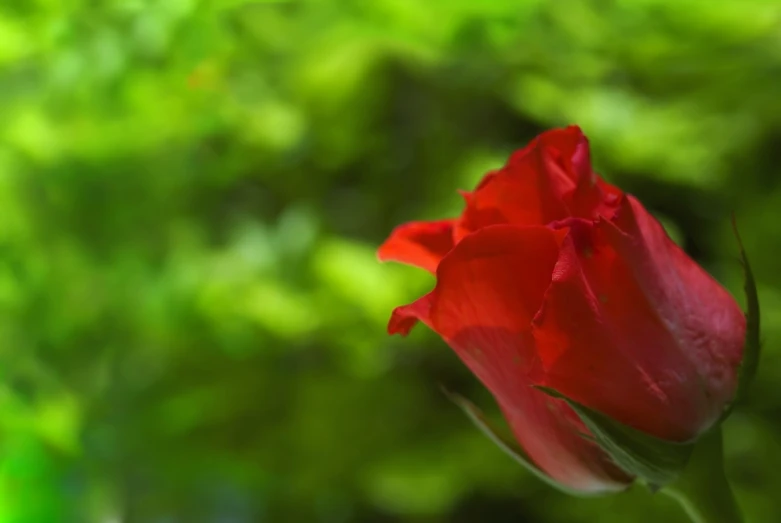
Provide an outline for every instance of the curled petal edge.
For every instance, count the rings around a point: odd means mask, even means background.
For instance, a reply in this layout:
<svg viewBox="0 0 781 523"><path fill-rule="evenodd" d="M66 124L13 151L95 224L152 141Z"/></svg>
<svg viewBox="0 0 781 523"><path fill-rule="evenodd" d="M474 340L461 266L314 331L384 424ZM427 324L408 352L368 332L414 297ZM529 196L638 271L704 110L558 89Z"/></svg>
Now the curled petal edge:
<svg viewBox="0 0 781 523"><path fill-rule="evenodd" d="M474 425L478 428L503 451L535 476L547 484L566 494L581 497L595 497L607 495L616 492L616 490L594 491L583 491L571 488L555 480L538 467L518 443L512 438L502 433L475 404L458 394L441 387L444 394L467 415ZM629 483L626 488L630 487Z"/></svg>

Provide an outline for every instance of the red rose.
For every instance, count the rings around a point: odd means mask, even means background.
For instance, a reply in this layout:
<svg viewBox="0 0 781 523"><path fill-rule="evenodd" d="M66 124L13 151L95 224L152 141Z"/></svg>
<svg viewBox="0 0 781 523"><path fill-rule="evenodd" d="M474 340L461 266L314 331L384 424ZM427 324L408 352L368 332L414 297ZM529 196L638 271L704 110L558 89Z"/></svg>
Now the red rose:
<svg viewBox="0 0 781 523"><path fill-rule="evenodd" d="M548 387L585 406L633 428L663 440L681 442L691 440L713 425L736 394L737 371L742 359L746 324L742 311L728 292L680 249L638 200L605 182L591 170L588 141L577 126L544 132L525 148L514 153L502 169L489 173L472 193L465 193L466 207L459 218L433 222L414 222L397 227L379 250L379 258L418 266L436 274L436 288L423 297L393 311L388 332L406 334L420 320L440 335L495 397L518 441L540 469L563 485L584 492L619 490L632 480L589 435L588 429L567 402L550 396L532 386Z"/></svg>

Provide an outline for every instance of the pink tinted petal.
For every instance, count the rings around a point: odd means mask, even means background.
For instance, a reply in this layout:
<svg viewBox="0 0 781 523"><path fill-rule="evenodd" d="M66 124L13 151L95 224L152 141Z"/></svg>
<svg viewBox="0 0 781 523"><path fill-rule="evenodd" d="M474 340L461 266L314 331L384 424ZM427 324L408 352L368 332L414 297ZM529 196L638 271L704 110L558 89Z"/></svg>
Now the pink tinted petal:
<svg viewBox="0 0 781 523"><path fill-rule="evenodd" d="M579 491L593 493L617 491L624 490L633 479L615 466L600 448L584 436L588 431L574 411L564 402L550 397L528 386L528 382L523 382L525 389L512 396L512 405L506 404L500 406L514 434L529 456L532 456L536 464L549 475L561 483Z"/></svg>
<svg viewBox="0 0 781 523"><path fill-rule="evenodd" d="M558 257L559 245L567 232L540 227L520 227L497 225L485 228L465 238L442 261L437 272L438 280L428 318L433 329L445 339L469 368L493 394L504 411L518 441L540 468L557 480L575 489L592 492L623 489L630 479L613 465L599 447L580 435L588 431L568 406L531 388L538 366L531 330L531 321L540 306Z"/></svg>
<svg viewBox="0 0 781 523"><path fill-rule="evenodd" d="M742 360L746 326L744 315L734 298L713 278L670 239L659 222L633 196L627 196L622 205L614 227L604 224L605 234L620 256L627 261L645 296L673 337L678 348L696 371L701 395L706 398L707 407L693 422L703 429L720 416L723 408L732 398L736 388L737 370Z"/></svg>
<svg viewBox="0 0 781 523"><path fill-rule="evenodd" d="M543 306L535 321L534 335L545 372L544 383L571 398L631 426L665 439L685 440L693 436L691 425L699 423L705 402L695 371L645 295L627 263L591 224L583 222L574 225L561 250L561 255Z"/></svg>
<svg viewBox="0 0 781 523"><path fill-rule="evenodd" d="M380 247L378 251L378 258L382 261L395 261L419 267L433 273L442 257L453 247L453 229L454 219L428 222L412 222L404 224L395 228L389 237Z"/></svg>

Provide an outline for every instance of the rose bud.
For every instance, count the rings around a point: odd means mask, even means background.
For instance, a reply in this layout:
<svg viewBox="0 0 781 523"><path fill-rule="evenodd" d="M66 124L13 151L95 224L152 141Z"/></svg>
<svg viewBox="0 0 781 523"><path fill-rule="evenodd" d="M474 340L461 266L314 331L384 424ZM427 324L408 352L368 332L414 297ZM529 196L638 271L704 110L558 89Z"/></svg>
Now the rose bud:
<svg viewBox="0 0 781 523"><path fill-rule="evenodd" d="M511 156L505 167L487 174L472 193L464 193L465 207L459 218L430 222L413 222L398 226L379 249L378 258L418 266L436 275L435 289L416 301L394 310L387 330L406 335L419 320L438 334L494 396L519 445L513 452L535 471L568 490L587 494L622 490L638 476L656 487L669 481L682 469L696 439L720 421L736 395L747 332L746 318L731 295L669 238L661 224L632 196L605 182L592 170L588 142L578 127L547 131ZM458 401L486 428L479 412L465 400ZM505 447L516 443L500 440Z"/></svg>

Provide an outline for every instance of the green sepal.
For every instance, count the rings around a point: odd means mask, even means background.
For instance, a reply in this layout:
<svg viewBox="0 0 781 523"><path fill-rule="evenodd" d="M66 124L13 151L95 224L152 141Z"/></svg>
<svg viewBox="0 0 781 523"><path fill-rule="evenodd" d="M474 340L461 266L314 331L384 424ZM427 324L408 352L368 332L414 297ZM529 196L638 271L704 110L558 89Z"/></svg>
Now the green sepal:
<svg viewBox="0 0 781 523"><path fill-rule="evenodd" d="M502 450L534 475L549 485L567 494L582 497L592 497L600 495L600 493L581 492L568 487L556 481L538 467L514 439L501 433L480 409L470 401L458 394L449 391L443 387L442 390L449 399L464 411L474 424Z"/></svg>
<svg viewBox="0 0 781 523"><path fill-rule="evenodd" d="M721 427L715 427L698 437L697 444L686 468L676 481L664 488L662 492L674 498L682 505L692 522L705 523L741 523L743 520L740 514L740 510L725 474L724 465Z"/></svg>
<svg viewBox="0 0 781 523"><path fill-rule="evenodd" d="M747 310L745 314L746 322L746 334L743 358L738 371L738 380L737 389L734 400L726 407L720 421L724 420L731 412L735 405L746 398L749 387L752 382L757 371L761 349L760 334L760 309L755 279L739 233L734 215L732 219L733 230L740 250L740 260L744 273L744 290L746 297Z"/></svg>
<svg viewBox="0 0 781 523"><path fill-rule="evenodd" d="M653 492L675 480L685 467L693 451L695 442L673 442L661 439L621 423L604 414L583 405L569 398L552 388L539 386L534 387L554 398L565 401L580 417L592 434L592 438L606 451L617 465L626 472L643 480Z"/></svg>

